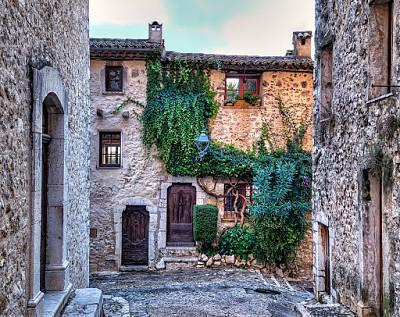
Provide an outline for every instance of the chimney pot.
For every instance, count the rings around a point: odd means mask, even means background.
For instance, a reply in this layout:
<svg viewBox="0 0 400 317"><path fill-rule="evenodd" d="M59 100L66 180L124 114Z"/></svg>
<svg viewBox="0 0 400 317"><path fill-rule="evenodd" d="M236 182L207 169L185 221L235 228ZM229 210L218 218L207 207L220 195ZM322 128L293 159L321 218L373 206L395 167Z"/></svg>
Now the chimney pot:
<svg viewBox="0 0 400 317"><path fill-rule="evenodd" d="M294 49L293 51L295 60L296 59L311 59L311 44L312 32L310 31L295 31L297 32L293 32L293 40Z"/></svg>
<svg viewBox="0 0 400 317"><path fill-rule="evenodd" d="M159 43L161 44L163 40L162 39L162 24L160 24L156 21L154 21L150 24L149 25L149 36L148 41L154 43Z"/></svg>

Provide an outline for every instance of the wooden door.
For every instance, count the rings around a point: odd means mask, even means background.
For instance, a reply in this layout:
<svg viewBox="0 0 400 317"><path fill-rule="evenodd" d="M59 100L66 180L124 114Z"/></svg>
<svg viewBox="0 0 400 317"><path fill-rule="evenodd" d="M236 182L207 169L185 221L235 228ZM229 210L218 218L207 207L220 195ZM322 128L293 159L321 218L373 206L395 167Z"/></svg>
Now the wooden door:
<svg viewBox="0 0 400 317"><path fill-rule="evenodd" d="M167 244L170 246L194 246L193 231L193 209L196 199L196 188L190 184L174 184L168 188L167 199Z"/></svg>
<svg viewBox="0 0 400 317"><path fill-rule="evenodd" d="M149 221L149 215L145 206L127 206L127 207L122 216L122 265L148 265L148 243Z"/></svg>
<svg viewBox="0 0 400 317"><path fill-rule="evenodd" d="M327 226L322 225L321 232L322 241L323 245L323 252L325 268L325 291L328 295L329 294L331 293L330 280L330 263L329 242L329 230Z"/></svg>

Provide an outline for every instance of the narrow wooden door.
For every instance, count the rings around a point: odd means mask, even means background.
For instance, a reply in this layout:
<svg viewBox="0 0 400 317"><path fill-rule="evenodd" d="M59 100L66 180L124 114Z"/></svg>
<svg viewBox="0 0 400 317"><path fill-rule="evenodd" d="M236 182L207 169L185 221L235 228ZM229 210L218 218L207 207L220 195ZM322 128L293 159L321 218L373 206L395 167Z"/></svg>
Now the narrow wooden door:
<svg viewBox="0 0 400 317"><path fill-rule="evenodd" d="M145 206L127 206L127 207L122 216L122 265L148 265L148 242L149 220L149 215Z"/></svg>
<svg viewBox="0 0 400 317"><path fill-rule="evenodd" d="M167 199L167 244L171 246L194 246L193 231L193 209L196 199L196 188L190 184L174 184L168 188Z"/></svg>
<svg viewBox="0 0 400 317"><path fill-rule="evenodd" d="M323 241L322 240L323 246L324 259L325 267L325 291L328 295L329 294L331 293L330 280L330 262L329 241L329 230L327 226L322 225L321 231L322 230L321 234Z"/></svg>

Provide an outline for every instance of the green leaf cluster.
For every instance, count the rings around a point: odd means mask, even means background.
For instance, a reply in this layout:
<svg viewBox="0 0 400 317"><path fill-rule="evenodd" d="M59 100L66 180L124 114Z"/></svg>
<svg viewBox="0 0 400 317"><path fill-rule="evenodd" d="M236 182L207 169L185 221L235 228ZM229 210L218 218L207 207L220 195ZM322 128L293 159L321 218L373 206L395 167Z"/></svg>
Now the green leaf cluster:
<svg viewBox="0 0 400 317"><path fill-rule="evenodd" d="M202 130L208 130L208 120L218 112L218 104L214 99L215 93L212 89L208 71L193 63L177 59L173 62L163 62L158 59L148 59L146 64L147 74L147 104L141 118L143 125L143 142L149 150L153 145L157 148L159 157L164 161L167 171L174 175L193 175L193 162L197 152L194 141Z"/></svg>
<svg viewBox="0 0 400 317"><path fill-rule="evenodd" d="M219 254L234 255L239 256L243 259L247 259L249 254L253 254L255 251L255 247L256 243L255 238L255 234L249 230L248 225L241 229L239 225L225 232L221 237L217 247L217 251Z"/></svg>
<svg viewBox="0 0 400 317"><path fill-rule="evenodd" d="M194 240L206 244L211 244L216 238L217 233L218 211L218 207L214 205L209 204L205 205L195 205L193 209L193 230Z"/></svg>
<svg viewBox="0 0 400 317"><path fill-rule="evenodd" d="M273 158L268 164L258 166L254 180L256 190L253 201L250 207L250 216L251 226L254 231L256 238L255 256L262 261L267 261L278 265L283 263L286 264L295 259L295 252L309 227L309 223L306 216L311 209L310 199L311 181L311 171L303 166L299 161L288 160L285 156Z"/></svg>

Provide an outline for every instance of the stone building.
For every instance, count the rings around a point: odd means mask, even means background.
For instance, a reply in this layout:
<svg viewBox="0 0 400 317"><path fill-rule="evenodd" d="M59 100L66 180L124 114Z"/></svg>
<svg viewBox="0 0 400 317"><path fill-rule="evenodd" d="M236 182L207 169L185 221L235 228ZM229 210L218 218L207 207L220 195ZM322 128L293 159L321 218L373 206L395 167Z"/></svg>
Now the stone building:
<svg viewBox="0 0 400 317"><path fill-rule="evenodd" d="M89 150L89 68L88 1L16 0L18 1L1 1L0 22L0 144L2 149L0 159L0 316L52 316L62 308L73 288L87 287L89 275Z"/></svg>
<svg viewBox="0 0 400 317"><path fill-rule="evenodd" d="M192 226L192 205L211 203L219 206L219 227L233 226L232 211L228 208L227 198L215 198L205 193L193 177L176 177L166 173L163 163L151 155L147 155L141 139L141 124L131 110L141 112L141 108L130 103L119 113L112 113L127 97L145 104L147 77L145 65L146 54L152 53L165 60L172 61L177 58L190 60L211 68L210 80L216 93L216 98L221 105L217 117L213 120L212 138L226 143L230 143L241 149L251 148L252 143L259 139L263 120L268 120L275 129L279 130L280 124L275 98L279 96L288 104L303 103L297 110L304 113L311 108L313 88L313 64L311 60L311 32L294 32L295 50L282 57L236 56L166 52L162 35L162 25L155 22L149 26L149 39L90 39L91 73L91 243L90 268L92 272L125 270L136 264L149 268L173 268L197 264L198 259L192 236L181 237L175 232L170 218L176 208L171 197L184 191L186 197L182 202L189 217L175 226ZM261 96L261 107L248 104L224 105L227 85L230 81L241 94L247 89ZM305 242L298 254L299 261L311 276L312 262L312 247L310 238ZM217 193L223 194L225 184L220 179L215 188ZM310 150L312 145L311 128L306 141L306 147ZM134 226L137 234L130 243L128 235ZM243 185L243 190L251 191L252 187Z"/></svg>
<svg viewBox="0 0 400 317"><path fill-rule="evenodd" d="M363 1L328 1L316 0L316 58L314 102L313 195L314 269L315 292L317 296L348 305L359 316L400 316L400 225L398 220L400 209L399 201L400 187L399 119L400 113L399 89L400 69L400 1L377 0Z"/></svg>

